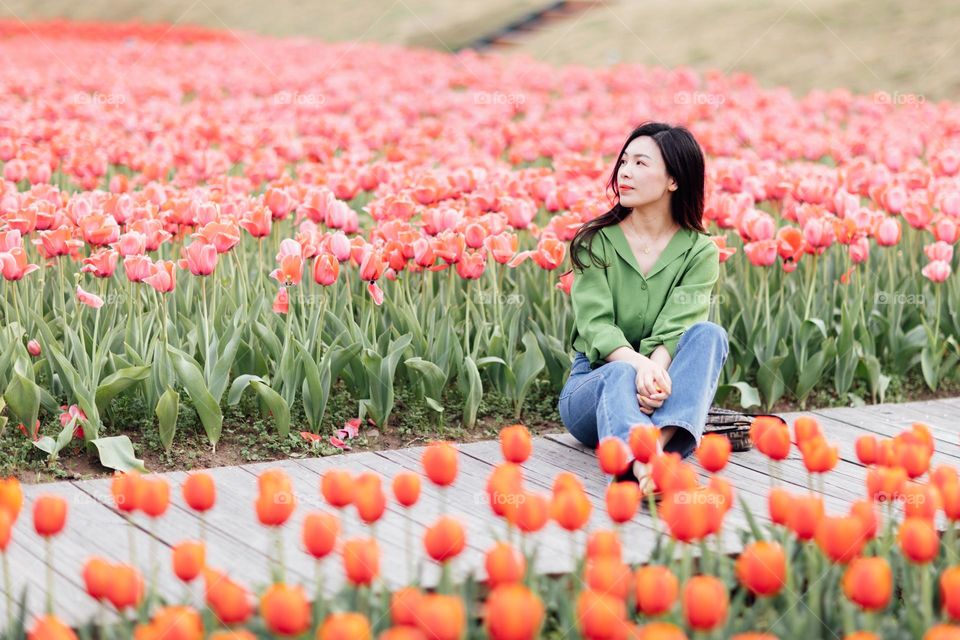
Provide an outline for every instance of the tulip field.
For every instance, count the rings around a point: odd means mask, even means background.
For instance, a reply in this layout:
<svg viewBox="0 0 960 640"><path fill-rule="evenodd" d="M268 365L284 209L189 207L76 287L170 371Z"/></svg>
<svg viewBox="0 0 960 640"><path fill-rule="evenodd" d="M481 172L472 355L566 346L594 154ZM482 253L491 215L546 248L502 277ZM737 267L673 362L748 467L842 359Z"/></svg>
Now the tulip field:
<svg viewBox="0 0 960 640"><path fill-rule="evenodd" d="M952 464L932 464L940 448L958 446L920 421L891 438L863 435L845 452L811 415L787 425L760 416L750 428L754 452L769 461L766 514L751 514L727 476L731 444L719 434L704 436L694 461L656 452L656 429L634 427L629 442L601 441L596 473L615 478L637 459L652 476L659 494L642 500L636 482L611 482L603 495L610 528L588 528L592 507L579 476L566 470L538 485L525 474L536 453L529 427L544 398L556 399L571 365L570 241L581 224L608 210L614 157L631 129L647 119L687 125L707 154L705 225L720 250L721 275L711 299L710 319L725 328L731 344L715 403L755 410L862 404L960 390L960 295L954 250L960 235L960 104L837 90L802 95L760 86L750 75L619 65L599 69L384 45L270 38L184 25L0 22L0 433L5 447L12 436L53 469L71 445L110 471L111 512L123 516L126 530L83 531L86 536L131 537L129 561L90 555L78 577L98 615L71 628L57 597L59 549L84 545L70 519L77 506L52 493L26 497L17 477L0 479L0 530L6 639L210 639L291 638L398 640L916 638L960 638L960 560L956 557L960 478ZM177 481L149 472L130 438L141 428L167 453L195 427L212 453L228 439L225 417L242 411L261 441L347 450L364 427L389 436L404 413L420 416L417 437L488 424L491 404L506 407L510 425L495 424L503 457L486 480L487 518L498 543L485 551L484 576L460 577L453 567L473 535L447 505L461 453L451 441L430 437L417 470L386 475L345 467L324 472L317 488L324 507L306 514L298 536L316 580L302 585L290 575L283 533L303 504L280 466L259 472L256 493L234 515L236 532L267 531L269 564L258 583L238 579L234 568L209 562L205 513L220 506L213 476L198 470ZM386 509L414 514L422 492L437 491L441 513L404 546L422 548L439 573L438 583L385 587L377 526ZM133 540L170 517L172 494L202 523L172 548L134 550ZM645 511L657 530L655 551L638 567L624 561L625 526ZM44 560L43 602L26 602L12 587L22 554ZM559 576L533 572L536 553L559 553L546 543L546 527L559 527L571 570ZM846 512L827 512L825 477L863 496ZM183 584L182 599L158 588L159 576L172 573ZM865 470L865 481L833 471L841 458ZM785 466L800 459L805 477L784 484ZM747 511L745 528L724 520L734 506ZM347 422L331 418L333 407L351 407Z"/></svg>
<svg viewBox="0 0 960 640"><path fill-rule="evenodd" d="M282 542L305 498L282 467L265 467L256 478L257 492L232 520L246 529L264 529L268 564L254 583L237 579L238 565L252 559L233 556L229 567L210 561L206 524L223 491L208 471L192 472L176 483L164 476L118 471L109 483L109 496L130 534L130 559L109 559L93 553L83 561L80 578L86 597L97 603L95 618L69 628L55 594L63 576L53 572L59 548L83 534L70 524L74 504L53 492L32 493L28 502L17 479L0 480L0 546L4 561L9 638L88 638L185 639L311 638L336 640L581 638L585 640L717 638L768 640L795 638L922 638L930 640L960 638L960 573L955 526L960 516L960 482L955 464L931 464L943 442L923 422L886 439L863 434L850 452L867 471L848 512L828 512L822 486L837 473L839 450L815 418L801 414L791 425L764 417L754 420L750 438L772 468L764 515L744 509L749 526L734 533L726 517L740 497L726 437L707 434L696 452L697 467L673 453L656 453L657 428L637 425L627 444L615 437L602 441L596 453L598 472L613 478L635 458L650 471L662 496L642 501L636 482L609 482L603 505L608 527L589 526L593 506L578 475L562 470L545 483L528 465L539 454L527 428L517 423L500 430L498 459L484 482L489 526L496 539L483 554L483 573L456 580L456 566L475 535L461 513L450 513L447 496L463 481L460 450L451 442L435 441L424 447L415 467L391 475L329 466L312 489L322 500L297 521L297 546L315 566L313 581L292 579L291 549ZM405 526L403 547L408 577L415 545L440 574L430 587L415 578L392 590L385 588L385 567L399 564L381 552L387 510L427 519L415 537ZM12 598L9 555L22 554L34 533L47 563L42 611L25 624L22 602ZM172 518L182 495L183 507L198 515L198 532L179 530L176 544L135 548L133 533ZM631 541L624 529L643 509L653 517L656 541L648 561L633 567L623 558ZM795 449L800 451L809 491L782 482L779 467ZM557 577L532 571L533 564L546 549L568 556L570 571ZM171 597L157 588L163 575L175 576L183 595ZM732 537L739 538L739 555L726 554ZM439 505L425 505L423 496L440 494Z"/></svg>
<svg viewBox="0 0 960 640"><path fill-rule="evenodd" d="M569 260L566 245L579 225L609 207L605 185L618 147L636 121L658 118L688 124L708 155L706 221L724 262L710 317L727 329L732 347L716 401L757 408L788 402L802 408L819 393L842 404L883 401L891 388L921 381L930 391L958 385L960 298L953 253L960 231L960 108L951 102L892 101L837 91L799 96L758 87L750 78L624 66L600 70L366 44L349 48L306 40L244 37L196 27L3 24L0 234L3 297L0 342L1 420L23 432L52 461L75 438L110 469L143 469L126 435L102 435L116 403L135 399L145 407L164 447L169 449L186 414L197 417L212 451L221 439L224 411L245 401L271 426L264 438L316 438L340 447L346 438L324 419L333 393L352 399L358 420L389 432L398 388L410 392L430 423L474 426L483 400L497 393L521 420L532 391L558 393L570 364Z"/></svg>

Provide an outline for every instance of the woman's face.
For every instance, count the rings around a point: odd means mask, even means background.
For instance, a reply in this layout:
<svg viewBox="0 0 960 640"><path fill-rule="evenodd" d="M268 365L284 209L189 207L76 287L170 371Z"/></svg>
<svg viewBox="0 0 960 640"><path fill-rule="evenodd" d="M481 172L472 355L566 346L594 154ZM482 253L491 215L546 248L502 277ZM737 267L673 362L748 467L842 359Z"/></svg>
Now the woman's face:
<svg viewBox="0 0 960 640"><path fill-rule="evenodd" d="M664 198L669 198L669 192L677 188L676 182L668 174L659 148L650 136L639 136L631 141L625 148L617 174L617 180L621 205L628 208L644 206Z"/></svg>

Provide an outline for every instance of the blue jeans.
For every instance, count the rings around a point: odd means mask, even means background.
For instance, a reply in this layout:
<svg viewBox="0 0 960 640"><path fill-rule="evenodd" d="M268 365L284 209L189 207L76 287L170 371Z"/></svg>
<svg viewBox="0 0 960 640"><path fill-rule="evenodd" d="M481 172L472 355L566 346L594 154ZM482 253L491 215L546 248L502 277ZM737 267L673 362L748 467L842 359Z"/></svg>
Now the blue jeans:
<svg viewBox="0 0 960 640"><path fill-rule="evenodd" d="M721 372L730 349L725 329L713 322L704 321L692 325L682 334L668 372L671 379L671 393L661 406L648 415L641 411L635 383L636 371L632 364L620 361L605 362L593 368L584 353L576 352L569 376L560 394L558 407L561 418L569 432L587 447L596 448L600 440L608 436L616 436L628 443L630 429L637 424L661 427L676 426L677 430L664 447L666 452L675 451L685 458L695 451L702 437L708 411L713 401Z"/></svg>

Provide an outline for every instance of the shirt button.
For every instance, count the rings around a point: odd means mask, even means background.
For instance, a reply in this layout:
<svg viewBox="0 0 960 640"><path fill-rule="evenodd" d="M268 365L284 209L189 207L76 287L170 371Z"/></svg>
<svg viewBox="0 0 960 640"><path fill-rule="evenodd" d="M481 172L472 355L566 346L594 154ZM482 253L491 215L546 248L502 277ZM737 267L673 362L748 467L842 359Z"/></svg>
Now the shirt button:
<svg viewBox="0 0 960 640"><path fill-rule="evenodd" d="M646 282L641 284L641 289L644 290L648 289L647 288Z"/></svg>

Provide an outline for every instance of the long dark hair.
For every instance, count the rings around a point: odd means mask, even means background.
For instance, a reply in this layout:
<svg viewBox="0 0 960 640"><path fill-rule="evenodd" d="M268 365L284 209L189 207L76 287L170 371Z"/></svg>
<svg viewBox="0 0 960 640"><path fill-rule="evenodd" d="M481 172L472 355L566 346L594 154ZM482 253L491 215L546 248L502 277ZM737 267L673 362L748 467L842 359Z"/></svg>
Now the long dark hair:
<svg viewBox="0 0 960 640"><path fill-rule="evenodd" d="M593 237L601 228L620 223L632 210L621 205L619 201L618 173L626 147L637 137L650 136L659 148L668 174L676 181L677 187L670 199L671 216L674 222L683 228L705 233L702 221L704 206L705 163L703 153L691 132L683 126L673 126L659 122L645 122L633 130L624 143L618 156L607 187L615 194L617 201L609 211L587 222L580 227L571 241L570 250L571 262L581 271L587 266L578 255L581 249L585 247L595 266L607 268L591 250Z"/></svg>

